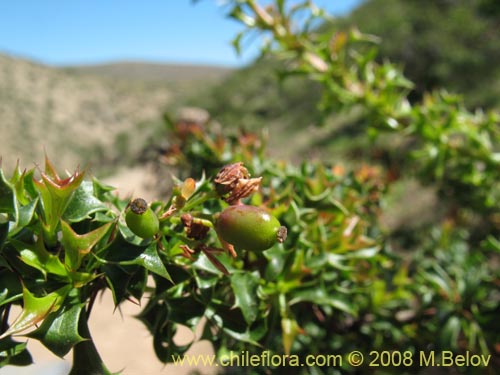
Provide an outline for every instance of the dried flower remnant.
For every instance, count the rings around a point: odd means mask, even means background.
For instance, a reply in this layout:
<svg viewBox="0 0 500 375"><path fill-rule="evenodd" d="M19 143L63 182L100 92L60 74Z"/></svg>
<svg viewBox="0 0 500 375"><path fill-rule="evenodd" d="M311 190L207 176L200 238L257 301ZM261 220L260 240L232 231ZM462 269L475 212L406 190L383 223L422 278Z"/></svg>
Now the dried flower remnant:
<svg viewBox="0 0 500 375"><path fill-rule="evenodd" d="M244 167L242 161L237 163L230 164L223 166L216 176L214 180L215 185L217 192L221 195L227 194L233 189L234 189L240 179L249 179L250 175L247 169Z"/></svg>
<svg viewBox="0 0 500 375"><path fill-rule="evenodd" d="M241 199L248 197L258 190L260 186L262 178L261 177L255 178L250 178L250 175L248 171L241 162L225 165L219 172L214 180L215 187L218 193L225 201L231 205L239 205Z"/></svg>
<svg viewBox="0 0 500 375"><path fill-rule="evenodd" d="M187 237L191 239L198 240L203 240L208 234L210 228L197 220L191 215L186 213L186 214L181 215L181 220L186 230Z"/></svg>
<svg viewBox="0 0 500 375"><path fill-rule="evenodd" d="M240 200L244 198L248 197L258 190L260 186L262 178L261 177L257 178L245 179L240 179L237 184L235 188L231 191L230 195L224 199L228 204L232 205L236 205L241 204Z"/></svg>

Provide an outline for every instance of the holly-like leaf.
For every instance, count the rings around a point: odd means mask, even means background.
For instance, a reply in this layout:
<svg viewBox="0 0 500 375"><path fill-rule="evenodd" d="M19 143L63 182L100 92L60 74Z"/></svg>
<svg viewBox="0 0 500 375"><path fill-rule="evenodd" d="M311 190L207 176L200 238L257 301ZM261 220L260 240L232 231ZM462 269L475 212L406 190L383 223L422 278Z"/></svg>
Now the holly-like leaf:
<svg viewBox="0 0 500 375"><path fill-rule="evenodd" d="M78 222L90 217L91 214L101 211L107 211L108 207L96 197L94 190L95 184L90 181L83 181L75 191L64 212L63 219L70 222Z"/></svg>
<svg viewBox="0 0 500 375"><path fill-rule="evenodd" d="M235 307L239 307L247 324L250 325L254 322L258 315L258 308L259 300L257 296L257 288L259 284L259 277L257 273L238 272L231 275L231 286L233 290L235 298Z"/></svg>
<svg viewBox="0 0 500 375"><path fill-rule="evenodd" d="M33 182L40 196L43 208L43 229L46 243L54 246L57 242L57 232L59 221L66 209L71 199L74 192L78 189L82 182L85 174L78 169L70 176L65 179L61 179L57 174L54 168L46 156L46 164L45 171L41 173L41 180L33 179Z"/></svg>
<svg viewBox="0 0 500 375"><path fill-rule="evenodd" d="M302 289L293 291L289 304L292 305L301 302L311 302L319 305L330 306L347 313L356 316L357 312L356 306L352 302L348 301L346 297L338 292L332 293L327 292L323 287L314 287L312 288Z"/></svg>
<svg viewBox="0 0 500 375"><path fill-rule="evenodd" d="M68 271L64 265L56 255L49 252L45 247L43 240L40 237L35 244L26 244L26 243L14 240L11 241L12 245L19 251L21 260L26 264L40 271L46 280L48 273L56 275L66 279L68 275Z"/></svg>
<svg viewBox="0 0 500 375"><path fill-rule="evenodd" d="M85 339L80 342L75 344L73 350L73 365L68 375L87 375L91 374L108 375L117 375L120 373L113 373L106 368L99 354L90 334L88 326L88 319L87 314L81 310L80 318L78 322L78 333Z"/></svg>
<svg viewBox="0 0 500 375"><path fill-rule="evenodd" d="M0 216L0 224L10 221L14 222L9 229L9 236L11 237L17 233L31 221L39 198L29 200L24 190L25 172L21 174L18 167L15 172L10 181L6 179L2 171L0 169ZM0 232L0 241L2 235Z"/></svg>
<svg viewBox="0 0 500 375"><path fill-rule="evenodd" d="M20 366L27 366L33 364L32 358L26 347L28 343L23 343L15 341L10 337L5 337L7 338L0 339L0 368L7 365Z"/></svg>
<svg viewBox="0 0 500 375"><path fill-rule="evenodd" d="M7 222L2 222L2 217L0 217L0 254L8 234L9 230L9 223Z"/></svg>
<svg viewBox="0 0 500 375"><path fill-rule="evenodd" d="M23 288L23 310L10 327L0 337L0 339L23 331L31 327L45 319L48 314L59 309L63 302L71 287L69 286L65 286L43 297L35 297L27 288Z"/></svg>
<svg viewBox="0 0 500 375"><path fill-rule="evenodd" d="M66 308L60 310L49 314L44 320L41 326L27 335L27 336L38 340L51 351L59 357L63 357L78 343L85 340L78 332L78 324L81 312L84 307L84 304L79 304L66 309Z"/></svg>
<svg viewBox="0 0 500 375"><path fill-rule="evenodd" d="M6 268L2 268L0 265L0 307L3 305L8 304L14 301L18 300L22 298L22 287L19 279L17 275L11 271Z"/></svg>
<svg viewBox="0 0 500 375"><path fill-rule="evenodd" d="M222 329L224 333L240 342L245 342L257 346L261 346L258 340L261 340L268 330L267 321L256 321L250 328L246 323L244 318L241 313L241 310L237 309L236 310L229 306L214 302L205 310L205 316L218 327ZM202 338L203 339L209 339L210 336L206 329Z"/></svg>
<svg viewBox="0 0 500 375"><path fill-rule="evenodd" d="M164 363L172 362L172 355L181 355L187 351L191 346L192 342L185 345L177 345L173 339L175 335L177 327L177 323L171 317L171 309L166 304L164 300L160 299L157 296L150 299L145 307L137 317L147 328L153 336L153 346L158 359ZM185 303L194 302L187 299L180 299L181 304ZM180 316L183 320L187 317L182 315L181 308L179 308ZM200 317L203 313L203 309L195 315ZM177 302L175 298L172 303L172 306ZM189 306L183 306L188 308L190 312Z"/></svg>
<svg viewBox="0 0 500 375"><path fill-rule="evenodd" d="M120 264L127 265L139 265L150 271L159 275L170 281L172 281L170 276L163 263L159 255L157 250L157 246L155 242L153 242L140 253L135 259L127 261L121 261Z"/></svg>
<svg viewBox="0 0 500 375"><path fill-rule="evenodd" d="M126 299L129 294L133 294L129 290L129 285L133 279L135 272L139 267L127 266L122 266L115 264L106 264L101 267L104 273L108 284L111 290L113 298L115 305L118 305ZM135 292L136 286L134 286L132 292Z"/></svg>
<svg viewBox="0 0 500 375"><path fill-rule="evenodd" d="M16 203L16 220L14 228L10 232L10 236L16 233L30 223L33 217L38 202L38 198L29 201L26 205L22 205L18 200Z"/></svg>
<svg viewBox="0 0 500 375"><path fill-rule="evenodd" d="M12 187L10 183L6 178L1 168L0 171L0 213L5 213L14 216L15 212L14 197L14 192Z"/></svg>
<svg viewBox="0 0 500 375"><path fill-rule="evenodd" d="M192 329L194 329L201 319L203 315L205 310L205 306L197 300L188 295L187 297L182 297L169 299L167 303L169 312L168 318L172 321L186 326Z"/></svg>
<svg viewBox="0 0 500 375"><path fill-rule="evenodd" d="M196 261L191 265L196 269L202 270L208 272L212 274L221 275L222 273L220 269L216 267L204 253L201 253ZM227 254L223 253L218 255L217 254L217 259L229 273L232 273L235 269L231 262L231 258Z"/></svg>
<svg viewBox="0 0 500 375"><path fill-rule="evenodd" d="M144 268L138 268L136 272L132 276L129 281L129 284L127 289L131 296L134 297L138 301L140 301L145 291L147 286L148 274L147 270Z"/></svg>
<svg viewBox="0 0 500 375"><path fill-rule="evenodd" d="M117 196L117 195L112 193L116 188L112 186L105 184L98 180L94 178L92 181L93 189L93 196L102 202L113 202L118 208L123 209L124 207L118 207L122 202ZM126 202L122 204L124 206L127 204Z"/></svg>
<svg viewBox="0 0 500 375"><path fill-rule="evenodd" d="M108 245L103 251L104 254L97 254L98 257L104 257L106 261L115 263L126 266L129 265L139 265L156 274L165 278L170 281L172 281L170 276L158 253L156 242L144 243L144 241L139 243L134 243L127 240L122 232L122 230L126 228L121 228L113 242Z"/></svg>
<svg viewBox="0 0 500 375"><path fill-rule="evenodd" d="M88 233L80 235L75 232L67 222L61 220L62 237L62 241L61 241L65 251L65 265L71 270L76 270L80 267L82 260L101 239L107 234L113 223L111 222L104 225Z"/></svg>
<svg viewBox="0 0 500 375"><path fill-rule="evenodd" d="M178 345L173 339L176 333L178 325L168 320L161 322L164 324L158 324L157 331L155 331L153 338L153 345L157 358L164 363L172 362L174 357L178 355L181 356L190 348L193 342L191 342L185 345Z"/></svg>

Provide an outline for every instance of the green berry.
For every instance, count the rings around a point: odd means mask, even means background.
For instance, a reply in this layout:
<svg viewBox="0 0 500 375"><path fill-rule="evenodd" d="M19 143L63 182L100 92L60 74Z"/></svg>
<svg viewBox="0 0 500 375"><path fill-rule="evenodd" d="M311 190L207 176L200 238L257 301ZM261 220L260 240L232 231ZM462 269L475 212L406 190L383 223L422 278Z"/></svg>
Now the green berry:
<svg viewBox="0 0 500 375"><path fill-rule="evenodd" d="M126 212L125 219L127 225L134 234L142 238L148 238L152 237L159 232L159 221L157 216L148 205L146 201L140 197L131 202Z"/></svg>
<svg viewBox="0 0 500 375"><path fill-rule="evenodd" d="M221 239L238 248L254 251L262 251L271 247L277 242L283 242L286 237L286 228L281 226L279 221L265 210L259 207L244 205L236 205L227 208L221 212L216 220L215 227L217 232Z"/></svg>

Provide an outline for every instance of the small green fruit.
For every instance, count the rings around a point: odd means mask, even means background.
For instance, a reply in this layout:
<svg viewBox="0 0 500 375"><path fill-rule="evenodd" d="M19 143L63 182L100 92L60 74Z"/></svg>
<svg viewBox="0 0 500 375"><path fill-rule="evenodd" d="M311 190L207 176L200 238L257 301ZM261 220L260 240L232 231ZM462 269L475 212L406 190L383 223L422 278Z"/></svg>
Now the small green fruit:
<svg viewBox="0 0 500 375"><path fill-rule="evenodd" d="M126 212L125 221L130 230L136 235L142 238L148 238L152 237L159 232L159 221L157 216L150 208L145 200L141 198L137 198L131 202Z"/></svg>
<svg viewBox="0 0 500 375"><path fill-rule="evenodd" d="M263 209L258 207L245 205L237 205L226 208L218 217L215 224L216 230L221 239L235 246L236 248L254 251L262 251L271 247L277 242L283 242L286 237L286 228L281 226L278 220Z"/></svg>

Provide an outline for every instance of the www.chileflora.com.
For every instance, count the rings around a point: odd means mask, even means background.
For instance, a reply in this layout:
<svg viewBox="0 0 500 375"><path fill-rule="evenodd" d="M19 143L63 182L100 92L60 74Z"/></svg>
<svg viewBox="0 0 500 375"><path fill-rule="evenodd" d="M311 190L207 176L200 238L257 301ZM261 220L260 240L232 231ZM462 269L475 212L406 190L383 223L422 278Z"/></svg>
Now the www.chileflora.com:
<svg viewBox="0 0 500 375"><path fill-rule="evenodd" d="M355 367L363 365L370 367L397 367L401 366L440 367L488 367L492 355L475 354L468 351L462 354L457 354L451 351L420 351L416 352L406 351L372 351L365 355L359 351L354 351L344 354L328 354L308 355L302 358L297 355L273 354L269 351L264 351L259 354L251 354L247 351L231 352L220 356L212 355L172 355L172 360L175 366L185 366L258 367L277 367L284 366L299 367L312 366L327 367L340 367L345 364Z"/></svg>

